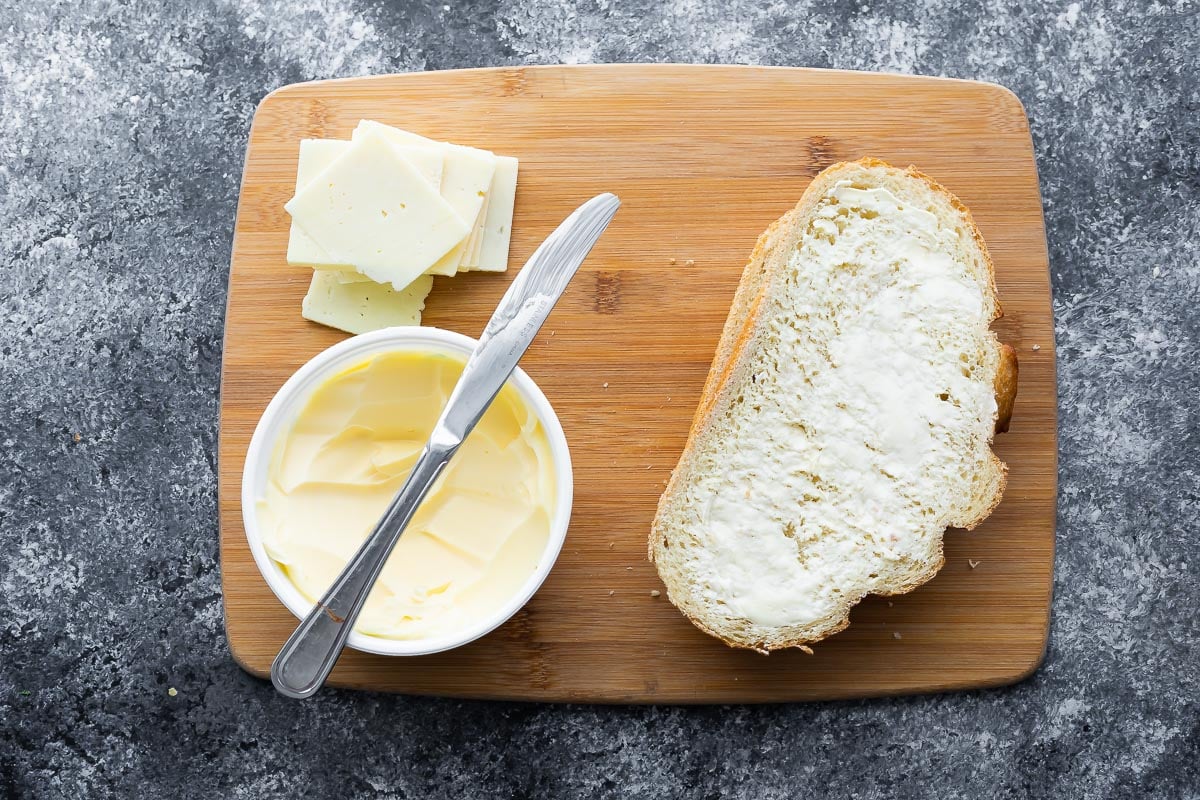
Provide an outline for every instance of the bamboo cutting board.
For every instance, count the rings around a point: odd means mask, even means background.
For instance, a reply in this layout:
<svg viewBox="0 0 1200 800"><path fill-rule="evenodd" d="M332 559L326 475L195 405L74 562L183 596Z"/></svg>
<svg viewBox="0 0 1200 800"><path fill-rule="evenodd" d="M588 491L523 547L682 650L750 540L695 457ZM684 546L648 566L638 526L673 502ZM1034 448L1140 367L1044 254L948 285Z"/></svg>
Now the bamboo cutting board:
<svg viewBox="0 0 1200 800"><path fill-rule="evenodd" d="M260 677L296 623L258 574L244 539L239 494L244 455L255 424L272 395L304 361L345 336L301 319L299 306L311 275L284 262L289 220L282 206L292 193L300 138L347 137L362 117L521 158L511 261L517 267L577 203L603 190L619 194L623 207L521 363L555 405L570 443L575 464L575 510L564 550L546 583L525 609L495 633L457 651L417 658L386 658L347 650L333 673L332 685L468 697L615 702L748 702L822 699L1000 685L1020 680L1038 666L1046 644L1052 579L1056 489L1056 386L1047 258L1036 170L1027 120L1017 97L995 85L927 78L779 68L625 65L469 70L290 85L267 96L254 116L233 245L223 365L219 471L222 573L228 640L237 663ZM796 202L814 174L831 163L868 155L923 169L968 204L992 252L1005 317L994 326L1021 358L1020 386L1011 433L998 437L996 451L1011 466L1008 490L996 513L976 532L948 531L945 567L934 580L906 597L867 599L853 611L851 627L806 654L738 652L699 632L668 603L646 554L647 533L663 484L681 451L737 280L759 233ZM424 323L477 336L513 275L437 278Z"/></svg>

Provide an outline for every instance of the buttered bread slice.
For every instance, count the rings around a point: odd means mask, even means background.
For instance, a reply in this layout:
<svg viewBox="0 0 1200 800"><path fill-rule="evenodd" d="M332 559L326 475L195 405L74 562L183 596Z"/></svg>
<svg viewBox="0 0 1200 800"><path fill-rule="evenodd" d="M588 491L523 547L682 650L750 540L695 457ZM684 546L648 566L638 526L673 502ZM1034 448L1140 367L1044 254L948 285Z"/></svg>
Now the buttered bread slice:
<svg viewBox="0 0 1200 800"><path fill-rule="evenodd" d="M695 625L731 645L762 650L804 646L844 629L850 609L867 594L902 594L930 579L943 564L942 537L947 526L973 528L987 517L1002 497L1007 469L990 448L994 431L1006 429L1016 385L1016 355L988 327L1000 315L991 260L966 207L944 188L912 168L904 171L874 159L834 165L816 177L795 208L764 232L743 274L684 453L662 497L650 536L650 554L673 602Z"/></svg>

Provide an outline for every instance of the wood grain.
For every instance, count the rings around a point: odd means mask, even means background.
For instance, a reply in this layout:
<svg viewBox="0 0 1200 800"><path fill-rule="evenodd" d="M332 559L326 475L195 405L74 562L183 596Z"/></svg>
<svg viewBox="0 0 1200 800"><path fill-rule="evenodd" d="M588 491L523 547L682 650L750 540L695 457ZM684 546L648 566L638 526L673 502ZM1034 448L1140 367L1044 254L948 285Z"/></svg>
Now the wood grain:
<svg viewBox="0 0 1200 800"><path fill-rule="evenodd" d="M245 542L239 497L244 455L254 426L271 396L297 367L344 335L302 320L298 309L310 275L285 263L288 219L282 205L291 195L300 138L348 136L362 117L521 158L511 257L517 266L573 207L598 191L618 193L622 209L522 362L555 406L572 447L576 478L574 514L564 551L541 591L510 623L470 646L441 655L403 659L347 651L331 677L334 685L454 696L596 702L768 702L947 690L1014 683L1035 669L1045 649L1051 595L1056 493L1056 387L1047 259L1035 163L1025 111L1012 93L993 85L938 79L780 68L624 65L471 70L320 82L284 87L261 102L251 132L233 247L223 367L219 464L222 573L228 637L235 659L259 677L296 623L259 576ZM1011 469L1007 495L993 516L976 532L949 531L945 566L937 578L909 596L867 599L853 611L851 627L816 648L816 654L738 652L701 633L651 590L662 588L645 554L648 529L663 483L680 453L738 277L760 231L794 204L813 175L832 162L868 155L918 167L954 191L971 209L994 257L1005 316L994 327L1020 354L1020 389L1011 430L995 447ZM438 278L425 315L426 324L478 335L512 274Z"/></svg>

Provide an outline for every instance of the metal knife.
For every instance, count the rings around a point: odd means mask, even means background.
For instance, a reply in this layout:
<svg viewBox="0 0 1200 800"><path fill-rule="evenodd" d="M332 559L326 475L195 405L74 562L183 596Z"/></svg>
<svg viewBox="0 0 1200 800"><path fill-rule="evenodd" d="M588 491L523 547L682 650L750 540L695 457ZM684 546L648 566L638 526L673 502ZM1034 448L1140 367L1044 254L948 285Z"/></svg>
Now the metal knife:
<svg viewBox="0 0 1200 800"><path fill-rule="evenodd" d="M570 281L619 208L619 198L605 192L579 207L539 246L508 289L484 331L410 475L374 529L318 603L283 646L272 665L271 680L278 692L293 698L307 698L319 690L333 668L386 561L424 497L497 395Z"/></svg>

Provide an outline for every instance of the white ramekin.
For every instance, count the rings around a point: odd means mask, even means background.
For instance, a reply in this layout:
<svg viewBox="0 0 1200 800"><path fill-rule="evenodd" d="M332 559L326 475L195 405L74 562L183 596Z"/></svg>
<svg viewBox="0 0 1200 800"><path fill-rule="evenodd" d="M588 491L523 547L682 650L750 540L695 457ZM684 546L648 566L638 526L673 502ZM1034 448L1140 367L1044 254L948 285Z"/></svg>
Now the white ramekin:
<svg viewBox="0 0 1200 800"><path fill-rule="evenodd" d="M427 327L395 327L356 336L332 346L307 362L280 388L263 413L249 445L243 474L241 498L243 521L249 546L261 574L278 599L300 620L314 607L297 589L265 550L258 521L257 502L264 495L269 463L278 437L289 428L313 391L328 378L370 356L384 352L417 351L469 355L477 343L475 339L450 331ZM405 656L431 654L464 645L494 630L522 608L542 584L556 560L565 539L573 502L573 478L569 450L560 422L544 394L524 371L517 367L509 381L533 410L547 435L556 475L556 510L552 520L549 536L537 569L508 603L498 607L490 617L452 635L405 640L351 633L347 645L358 650L383 655Z"/></svg>

